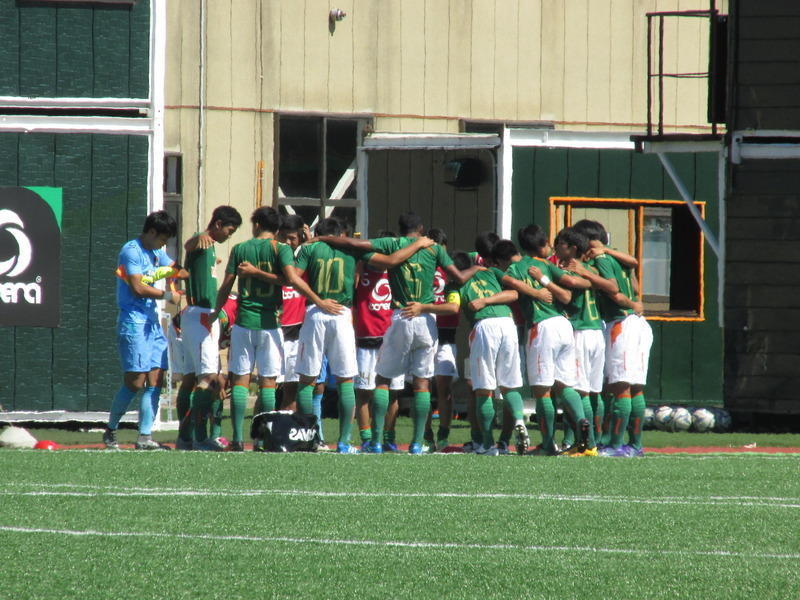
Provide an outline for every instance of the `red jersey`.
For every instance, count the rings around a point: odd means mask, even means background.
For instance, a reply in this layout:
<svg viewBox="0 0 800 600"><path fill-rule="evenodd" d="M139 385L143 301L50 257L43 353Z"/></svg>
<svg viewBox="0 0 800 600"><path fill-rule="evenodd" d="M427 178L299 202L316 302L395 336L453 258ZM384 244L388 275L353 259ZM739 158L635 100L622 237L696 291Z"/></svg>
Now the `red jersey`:
<svg viewBox="0 0 800 600"><path fill-rule="evenodd" d="M219 319L220 323L220 332L219 345L224 348L229 345L232 326L236 321L238 309L238 296L234 294L230 294L221 309L221 314Z"/></svg>
<svg viewBox="0 0 800 600"><path fill-rule="evenodd" d="M390 325L393 311L391 307L392 297L387 272L381 272L365 267L355 291L354 306L355 338L382 337Z"/></svg>
<svg viewBox="0 0 800 600"><path fill-rule="evenodd" d="M441 267L437 267L434 278L434 304L437 305L446 303L445 292L447 281L447 273ZM460 315L460 312L453 315L436 315L437 327L442 328L454 329L458 327Z"/></svg>
<svg viewBox="0 0 800 600"><path fill-rule="evenodd" d="M306 307L306 298L299 293L293 286L282 286L283 308L280 321L281 326L291 326L303 323Z"/></svg>

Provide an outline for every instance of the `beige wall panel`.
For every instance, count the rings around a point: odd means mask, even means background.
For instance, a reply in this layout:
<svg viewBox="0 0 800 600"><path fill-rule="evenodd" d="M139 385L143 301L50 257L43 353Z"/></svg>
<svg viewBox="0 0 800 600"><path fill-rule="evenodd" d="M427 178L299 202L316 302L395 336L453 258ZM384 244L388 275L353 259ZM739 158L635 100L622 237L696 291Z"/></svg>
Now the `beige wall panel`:
<svg viewBox="0 0 800 600"><path fill-rule="evenodd" d="M493 0L473 0L472 13L471 81L471 104L469 116L474 118L482 114L489 118L494 118L494 88L496 84L495 77L495 4Z"/></svg>
<svg viewBox="0 0 800 600"><path fill-rule="evenodd" d="M259 59L259 49L258 42L260 35L258 30L260 9L258 3L236 3L230 19L231 27L230 43L231 47L231 59L232 107L258 107L260 98Z"/></svg>
<svg viewBox="0 0 800 600"><path fill-rule="evenodd" d="M181 135L174 145L170 143L170 150L179 151L182 155L183 178L182 185L182 200L183 204L182 217L182 239L186 240L190 236L197 231L197 200L198 192L197 169L198 158L197 149L197 141L198 127L196 110L168 110L166 119L178 121Z"/></svg>
<svg viewBox="0 0 800 600"><path fill-rule="evenodd" d="M166 57L165 102L168 106L181 104L182 82L182 33L185 26L182 21L186 16L182 15L179 2L167 3L166 11L167 11Z"/></svg>
<svg viewBox="0 0 800 600"><path fill-rule="evenodd" d="M263 176L263 198L264 204L275 205L277 200L274 188L274 145L275 123L275 115L270 113L260 113L257 117L257 138L259 154L254 158L257 160L263 160L265 164Z"/></svg>
<svg viewBox="0 0 800 600"><path fill-rule="evenodd" d="M646 71L641 70L646 63L640 57L646 57L646 48L634 40L638 32L643 30L645 26L641 21L645 20L644 12L638 13L629 0L611 0L609 14L609 29L610 35L608 57L609 69L607 73L609 89L609 100L608 121L615 123L643 122L644 103L638 106L633 105L636 100L634 90L646 83ZM590 47L592 52L602 52L595 44L592 34L598 24L594 23L590 33Z"/></svg>
<svg viewBox="0 0 800 600"><path fill-rule="evenodd" d="M395 115L401 113L401 27L401 0L383 0L378 4L377 23L378 39L377 54L378 58L377 71L377 101L376 112L386 114Z"/></svg>
<svg viewBox="0 0 800 600"><path fill-rule="evenodd" d="M206 63L207 69L206 104L213 106L232 106L233 72L231 38L232 31L231 26L232 8L228 2L208 2L207 7L207 32Z"/></svg>
<svg viewBox="0 0 800 600"><path fill-rule="evenodd" d="M234 114L231 120L231 148L228 171L230 175L228 202L235 206L248 206L255 209L256 199L257 163L260 157L258 155L256 129L257 113L252 113L239 112ZM269 203L268 196L265 203Z"/></svg>
<svg viewBox="0 0 800 600"><path fill-rule="evenodd" d="M401 101L400 112L409 115L425 115L424 91L426 58L425 35L425 0L404 0L401 5L401 20L399 24L401 35L401 86L400 91Z"/></svg>
<svg viewBox="0 0 800 600"><path fill-rule="evenodd" d="M524 120L533 120L541 118L541 56L542 52L541 37L541 6L539 2L527 2L521 0L518 5L518 49L517 90L518 118Z"/></svg>
<svg viewBox="0 0 800 600"><path fill-rule="evenodd" d="M260 35L261 43L261 50L260 57L261 65L259 70L261 78L261 96L259 100L260 108L280 106L281 90L282 33L281 20L281 0L263 0L261 4L260 21L262 30Z"/></svg>
<svg viewBox="0 0 800 600"><path fill-rule="evenodd" d="M647 24L646 13L657 9L655 0L634 0L634 9L632 17L633 27L632 43L633 47L633 63L631 69L632 82L631 101L631 122L646 124L647 116L646 110L647 84Z"/></svg>
<svg viewBox="0 0 800 600"><path fill-rule="evenodd" d="M234 150L233 143L233 112L223 111L207 111L206 116L207 130L214 135L208 135L205 156L204 171L205 213L209 212L216 205L230 203L231 180L234 176L232 171L234 167L232 156Z"/></svg>
<svg viewBox="0 0 800 600"><path fill-rule="evenodd" d="M328 76L329 87L328 110L332 112L349 113L354 112L354 41L353 0L339 0L334 4L338 8L344 10L347 15L344 20L337 23L333 34L328 34Z"/></svg>
<svg viewBox="0 0 800 600"><path fill-rule="evenodd" d="M588 35L589 24L588 19L588 0L571 0L564 4L564 19L565 25L564 36L564 103L563 120L583 122L587 121L588 109L587 87L589 58Z"/></svg>
<svg viewBox="0 0 800 600"><path fill-rule="evenodd" d="M373 120L373 127L376 132L393 132L400 131L400 125L401 119L392 117L386 117L376 116Z"/></svg>
<svg viewBox="0 0 800 600"><path fill-rule="evenodd" d="M518 103L517 78L519 51L518 28L518 1L498 2L495 8L495 26L494 30L495 42L494 54L493 117L500 119L518 119Z"/></svg>
<svg viewBox="0 0 800 600"><path fill-rule="evenodd" d="M304 99L304 75L306 71L305 32L305 0L296 0L292 2L281 2L280 23L281 56L280 73L280 101L277 107L284 110L301 110L305 108Z"/></svg>
<svg viewBox="0 0 800 600"><path fill-rule="evenodd" d="M164 126L164 148L166 152L179 152L182 145L182 128L181 109L168 109L165 111ZM196 112L183 109L186 112Z"/></svg>
<svg viewBox="0 0 800 600"><path fill-rule="evenodd" d="M329 35L328 24L329 2L325 0L305 0L305 57L304 80L304 106L305 110L327 111L329 100L329 73L328 69L329 53Z"/></svg>
<svg viewBox="0 0 800 600"><path fill-rule="evenodd" d="M452 115L471 116L471 100L470 89L472 84L470 63L472 54L472 0L449 2L449 35L448 46L449 50L447 86L448 114Z"/></svg>
<svg viewBox="0 0 800 600"><path fill-rule="evenodd" d="M398 123L399 131L413 133L426 131L425 127L428 120L417 118L400 118Z"/></svg>
<svg viewBox="0 0 800 600"><path fill-rule="evenodd" d="M424 119L422 123L423 131L427 133L459 133L459 121L456 119L440 119L442 118L432 119Z"/></svg>
<svg viewBox="0 0 800 600"><path fill-rule="evenodd" d="M173 77L173 73L178 73L181 89L179 97L175 98L167 97L167 105L194 105L198 104L199 84L199 42L200 36L199 11L194 4L182 2L176 5L181 8L179 17L174 21L170 19L169 24L176 23L180 29L179 33L168 27L168 35L179 35L180 41L180 54L176 57L180 62L176 64L172 62L171 55L167 55L166 74L167 78ZM172 7L173 3L168 3L168 7Z"/></svg>
<svg viewBox="0 0 800 600"><path fill-rule="evenodd" d="M425 27L425 53L426 61L424 73L424 115L446 115L448 110L448 90L447 81L448 73L449 19L449 2L433 2L427 1L425 5L424 23Z"/></svg>
<svg viewBox="0 0 800 600"><path fill-rule="evenodd" d="M590 2L586 5L588 10L587 27L587 68L586 72L587 82L587 120L591 122L610 122L611 92L611 74L612 70L611 59L611 49L615 41L612 32L611 24L613 20L611 2ZM629 70L629 62L625 70Z"/></svg>
<svg viewBox="0 0 800 600"><path fill-rule="evenodd" d="M676 70L681 73L694 72L705 72L709 69L707 56L709 31L706 19L692 18L679 19L679 26L676 40L677 60ZM675 123L704 123L705 117L707 78L699 79L680 79L675 82L676 91L675 118ZM688 10L691 4L685 0L679 4L681 10ZM706 56L705 60L701 60L701 46ZM699 43L704 38L704 44Z"/></svg>
<svg viewBox="0 0 800 600"><path fill-rule="evenodd" d="M359 2L353 7L352 20L352 29L349 34L353 36L353 111L376 111L377 101L378 61L378 23L379 9L377 4L373 2Z"/></svg>
<svg viewBox="0 0 800 600"><path fill-rule="evenodd" d="M542 48L541 71L541 101L540 118L546 120L563 120L564 94L564 71L565 67L564 56L565 31L564 14L564 5L562 0L542 0L542 23L541 44Z"/></svg>

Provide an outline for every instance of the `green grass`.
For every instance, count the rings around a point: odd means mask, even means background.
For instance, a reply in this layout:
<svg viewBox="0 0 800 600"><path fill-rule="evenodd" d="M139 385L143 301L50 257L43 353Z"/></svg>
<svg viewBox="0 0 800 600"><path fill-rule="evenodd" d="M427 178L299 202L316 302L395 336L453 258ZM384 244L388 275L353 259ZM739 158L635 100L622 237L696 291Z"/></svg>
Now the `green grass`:
<svg viewBox="0 0 800 600"><path fill-rule="evenodd" d="M579 459L458 455L404 456L279 455L216 453L70 451L0 451L0 566L0 598L115 598L543 598L760 598L800 597L797 572L800 550L798 456L652 456L639 459Z"/></svg>

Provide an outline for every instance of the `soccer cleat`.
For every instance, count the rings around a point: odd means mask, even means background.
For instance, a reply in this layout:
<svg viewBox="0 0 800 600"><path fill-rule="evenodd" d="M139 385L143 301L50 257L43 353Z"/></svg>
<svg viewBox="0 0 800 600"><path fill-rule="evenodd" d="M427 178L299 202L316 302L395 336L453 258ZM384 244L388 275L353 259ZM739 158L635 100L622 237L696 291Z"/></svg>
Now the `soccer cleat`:
<svg viewBox="0 0 800 600"><path fill-rule="evenodd" d="M559 456L559 451L555 443L553 443L546 447L541 444L535 447L531 452L532 455L537 456Z"/></svg>
<svg viewBox="0 0 800 600"><path fill-rule="evenodd" d="M585 454L579 449L577 445L573 445L566 450L560 453L560 456L579 457Z"/></svg>
<svg viewBox="0 0 800 600"><path fill-rule="evenodd" d="M622 447L627 448L628 456L633 457L644 457L645 453L643 448L634 448L636 447L626 445Z"/></svg>
<svg viewBox="0 0 800 600"><path fill-rule="evenodd" d="M598 455L598 451L596 447L594 448L588 448L584 451L583 456L590 457L597 457Z"/></svg>
<svg viewBox="0 0 800 600"><path fill-rule="evenodd" d="M499 455L506 455L510 454L509 447L507 442L500 440L502 441L498 441L495 447L497 450Z"/></svg>
<svg viewBox="0 0 800 600"><path fill-rule="evenodd" d="M361 446L360 451L362 453L370 453L371 445L372 445L371 440L366 440L368 441L363 442Z"/></svg>
<svg viewBox="0 0 800 600"><path fill-rule="evenodd" d="M328 452L332 450L325 442L324 440L320 440L316 448L317 453L318 452Z"/></svg>
<svg viewBox="0 0 800 600"><path fill-rule="evenodd" d="M584 453L588 449L588 444L589 432L590 424L588 420L584 418L578 421L578 439L576 445L577 448L580 453Z"/></svg>
<svg viewBox="0 0 800 600"><path fill-rule="evenodd" d="M399 452L399 450L395 442L391 441L384 441L383 446L382 444L384 452L391 452L395 453Z"/></svg>
<svg viewBox="0 0 800 600"><path fill-rule="evenodd" d="M139 435L135 444L135 450L165 450L169 448L151 439L150 435Z"/></svg>
<svg viewBox="0 0 800 600"><path fill-rule="evenodd" d="M417 443L414 443L410 444L408 453L412 455L422 455L424 452L422 444Z"/></svg>
<svg viewBox="0 0 800 600"><path fill-rule="evenodd" d="M373 454L383 454L384 450L382 444L375 442L371 442L365 452Z"/></svg>
<svg viewBox="0 0 800 600"><path fill-rule="evenodd" d="M496 456L500 455L499 449L495 446L488 448L486 448L481 445L476 449L474 453L478 455L487 456Z"/></svg>
<svg viewBox="0 0 800 600"><path fill-rule="evenodd" d="M355 447L350 444L342 442L338 442L337 445L337 454L360 454L359 450Z"/></svg>
<svg viewBox="0 0 800 600"><path fill-rule="evenodd" d="M264 444L263 440L258 439L254 439L253 446L253 451L258 452L263 452L265 451Z"/></svg>
<svg viewBox="0 0 800 600"><path fill-rule="evenodd" d="M178 438L175 443L175 450L189 451L193 449L193 440L185 440Z"/></svg>
<svg viewBox="0 0 800 600"><path fill-rule="evenodd" d="M445 438L444 439L440 439L436 441L436 452L443 452L449 445L449 440Z"/></svg>
<svg viewBox="0 0 800 600"><path fill-rule="evenodd" d="M117 430L106 428L102 436L102 440L105 445L106 449L114 450L118 450L119 446L117 438Z"/></svg>
<svg viewBox="0 0 800 600"><path fill-rule="evenodd" d="M224 448L216 439L208 438L201 441L193 441L193 450L200 451L212 451L219 452L224 450Z"/></svg>
<svg viewBox="0 0 800 600"><path fill-rule="evenodd" d="M630 455L627 449L623 446L616 448L611 446L607 446L598 452L598 456L609 457L629 457Z"/></svg>
<svg viewBox="0 0 800 600"><path fill-rule="evenodd" d="M523 423L519 423L515 426L516 440L516 453L521 456L527 453L530 441L527 428Z"/></svg>
<svg viewBox="0 0 800 600"><path fill-rule="evenodd" d="M245 449L244 442L238 441L231 441L227 447L227 450L233 452L243 452Z"/></svg>
<svg viewBox="0 0 800 600"><path fill-rule="evenodd" d="M479 446L479 445L471 441L469 441L463 445L463 452L466 453L474 453Z"/></svg>

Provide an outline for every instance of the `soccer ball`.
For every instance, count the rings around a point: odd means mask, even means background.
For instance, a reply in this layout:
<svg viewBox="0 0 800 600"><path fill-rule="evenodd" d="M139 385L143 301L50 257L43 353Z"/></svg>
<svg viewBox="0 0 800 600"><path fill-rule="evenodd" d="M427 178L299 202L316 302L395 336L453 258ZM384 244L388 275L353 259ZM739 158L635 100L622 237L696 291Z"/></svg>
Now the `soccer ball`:
<svg viewBox="0 0 800 600"><path fill-rule="evenodd" d="M654 414L654 424L657 429L663 431L669 430L672 418L673 408L665 405L658 408Z"/></svg>
<svg viewBox="0 0 800 600"><path fill-rule="evenodd" d="M730 414L727 410L723 409L717 409L715 416L715 421L713 429L714 432L720 433L729 431L731 427L731 419Z"/></svg>
<svg viewBox="0 0 800 600"><path fill-rule="evenodd" d="M695 432L706 432L712 429L715 424L715 417L712 412L704 408L699 408L692 413L692 427Z"/></svg>
<svg viewBox="0 0 800 600"><path fill-rule="evenodd" d="M688 431L692 423L692 417L690 412L686 408L678 407L673 410L670 425L670 431L677 432L681 432Z"/></svg>
<svg viewBox="0 0 800 600"><path fill-rule="evenodd" d="M644 413L642 425L643 429L654 429L654 411L651 407L646 407Z"/></svg>

